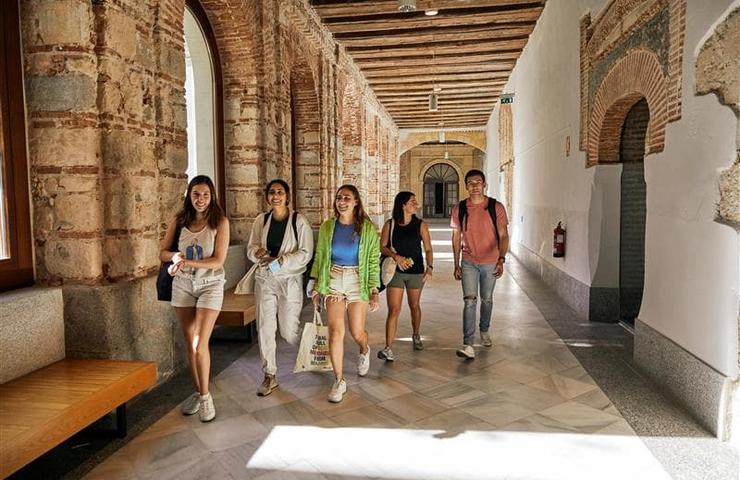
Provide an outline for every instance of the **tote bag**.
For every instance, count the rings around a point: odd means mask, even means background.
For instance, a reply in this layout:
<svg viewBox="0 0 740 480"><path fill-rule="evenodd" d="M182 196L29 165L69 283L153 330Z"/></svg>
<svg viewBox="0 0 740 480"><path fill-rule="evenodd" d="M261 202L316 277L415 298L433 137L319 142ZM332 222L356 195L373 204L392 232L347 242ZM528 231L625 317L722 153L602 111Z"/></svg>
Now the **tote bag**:
<svg viewBox="0 0 740 480"><path fill-rule="evenodd" d="M247 272L238 283L235 288L234 293L240 295L254 294L255 276L256 270L259 264L255 263Z"/></svg>
<svg viewBox="0 0 740 480"><path fill-rule="evenodd" d="M294 370L294 373L309 371L325 371L332 370L332 366L329 354L329 337L328 326L325 326L322 322L320 313L318 309L314 309L314 318L313 322L307 322L304 326Z"/></svg>
<svg viewBox="0 0 740 480"><path fill-rule="evenodd" d="M381 254L380 263L381 286L379 291L385 290L386 286L392 279L396 272L397 263L392 256L386 256ZM393 253L396 253L392 245L392 241L394 228L394 220L391 219L388 247Z"/></svg>
<svg viewBox="0 0 740 480"><path fill-rule="evenodd" d="M170 261L168 262L161 262L156 283L157 299L159 301L165 301L170 302L172 299L172 289L173 277L168 273L168 268L174 263ZM178 225L174 236L172 245L170 247L170 251L175 252L179 251L179 239L182 226Z"/></svg>

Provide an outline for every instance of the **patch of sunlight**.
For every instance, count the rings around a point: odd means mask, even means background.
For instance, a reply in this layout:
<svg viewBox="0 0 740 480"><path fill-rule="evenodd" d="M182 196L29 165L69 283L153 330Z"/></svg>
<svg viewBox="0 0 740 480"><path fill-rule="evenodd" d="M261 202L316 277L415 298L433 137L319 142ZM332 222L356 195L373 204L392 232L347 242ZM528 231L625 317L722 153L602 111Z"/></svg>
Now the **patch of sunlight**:
<svg viewBox="0 0 740 480"><path fill-rule="evenodd" d="M247 469L278 470L305 473L337 474L343 476L414 480L450 480L454 479L477 480L593 479L606 480L642 479L669 480L669 476L637 436L493 431L465 431L460 433L431 430L373 428L326 428L307 426L276 426L270 433L246 465Z"/></svg>
<svg viewBox="0 0 740 480"><path fill-rule="evenodd" d="M453 228L449 227L434 227L430 226L429 229L430 232L451 232Z"/></svg>

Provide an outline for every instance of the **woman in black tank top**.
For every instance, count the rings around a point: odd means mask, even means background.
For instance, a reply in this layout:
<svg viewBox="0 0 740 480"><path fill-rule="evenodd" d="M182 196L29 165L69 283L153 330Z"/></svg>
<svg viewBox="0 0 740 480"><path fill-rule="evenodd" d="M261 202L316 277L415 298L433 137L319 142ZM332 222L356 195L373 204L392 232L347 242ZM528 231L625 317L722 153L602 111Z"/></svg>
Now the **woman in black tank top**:
<svg viewBox="0 0 740 480"><path fill-rule="evenodd" d="M388 316L386 322L386 344L384 349L378 352L378 358L393 361L395 357L391 348L396 334L397 325L402 303L404 289L406 290L408 303L411 313L413 333L412 337L414 350L423 350L420 332L421 315L420 298L424 283L432 277L433 265L433 255L428 225L415 215L418 205L415 195L411 192L404 191L398 193L395 198L392 219L386 222L382 230L381 243L381 251L384 255L392 257L397 261L396 273L387 286ZM424 252L422 257L422 243Z"/></svg>

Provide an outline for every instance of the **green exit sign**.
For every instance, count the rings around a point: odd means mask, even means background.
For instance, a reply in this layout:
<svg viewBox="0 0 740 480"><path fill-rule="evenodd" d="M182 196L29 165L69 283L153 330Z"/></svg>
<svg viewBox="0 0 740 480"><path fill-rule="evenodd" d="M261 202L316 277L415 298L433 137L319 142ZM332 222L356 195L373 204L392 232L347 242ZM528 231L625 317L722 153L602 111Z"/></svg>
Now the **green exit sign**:
<svg viewBox="0 0 740 480"><path fill-rule="evenodd" d="M500 103L503 104L509 104L513 103L513 96L502 96L500 99Z"/></svg>

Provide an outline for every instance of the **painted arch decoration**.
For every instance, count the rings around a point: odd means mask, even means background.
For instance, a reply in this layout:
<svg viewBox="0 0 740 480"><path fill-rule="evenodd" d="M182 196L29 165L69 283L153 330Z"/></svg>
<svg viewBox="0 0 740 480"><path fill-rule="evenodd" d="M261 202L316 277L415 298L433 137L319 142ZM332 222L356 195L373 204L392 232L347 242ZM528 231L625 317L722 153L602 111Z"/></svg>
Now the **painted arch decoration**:
<svg viewBox="0 0 740 480"><path fill-rule="evenodd" d="M581 111L580 148L587 153L586 167L619 160L619 136L622 124L631 107L643 98L647 99L650 115L646 145L646 154L663 151L665 142L665 128L668 122L678 120L681 115L681 79L686 6L685 0L613 0L592 20L588 14L581 19L580 65Z"/></svg>

